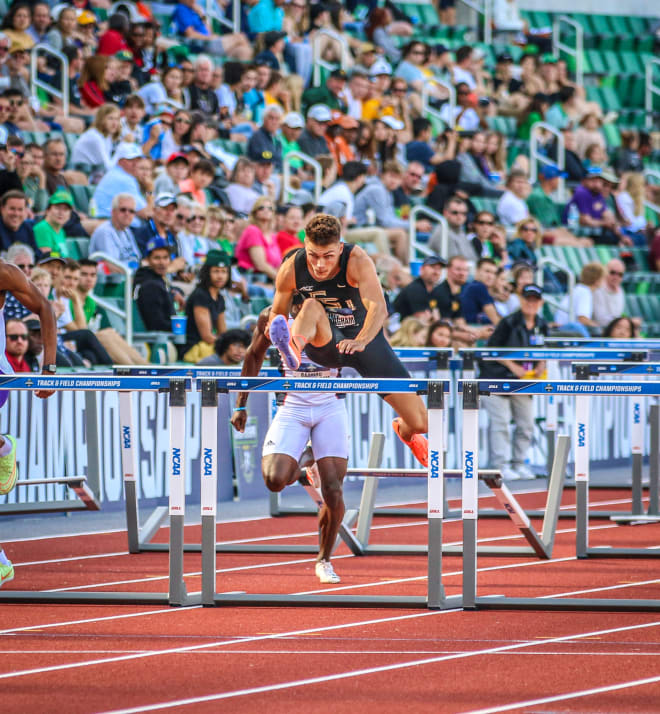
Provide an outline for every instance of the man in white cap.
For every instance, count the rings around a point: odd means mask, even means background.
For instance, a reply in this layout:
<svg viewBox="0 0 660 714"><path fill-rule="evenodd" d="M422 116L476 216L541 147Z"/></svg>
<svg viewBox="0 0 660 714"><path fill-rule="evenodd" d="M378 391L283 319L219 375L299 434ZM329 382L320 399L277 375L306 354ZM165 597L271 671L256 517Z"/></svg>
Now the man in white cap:
<svg viewBox="0 0 660 714"><path fill-rule="evenodd" d="M129 193L135 197L137 217L146 219L151 217L151 210L142 196L140 187L136 177L136 172L138 160L144 157L141 149L137 144L121 143L115 152L114 159L117 164L105 174L99 183L94 194L94 199L97 217L110 217L112 212L112 200L118 193Z"/></svg>
<svg viewBox="0 0 660 714"><path fill-rule="evenodd" d="M305 125L302 115L296 112L289 112L283 117L280 129L280 132L276 138L276 142L280 145L282 160L289 153L293 151L301 151L298 140ZM290 162L291 168L296 169L303 167L303 162L299 159L294 158Z"/></svg>
<svg viewBox="0 0 660 714"><path fill-rule="evenodd" d="M307 114L307 120L306 127L299 137L298 143L302 151L310 156L315 157L321 154L329 154L329 148L325 136L328 124L332 118L332 114L330 108L323 104L318 104L311 107Z"/></svg>

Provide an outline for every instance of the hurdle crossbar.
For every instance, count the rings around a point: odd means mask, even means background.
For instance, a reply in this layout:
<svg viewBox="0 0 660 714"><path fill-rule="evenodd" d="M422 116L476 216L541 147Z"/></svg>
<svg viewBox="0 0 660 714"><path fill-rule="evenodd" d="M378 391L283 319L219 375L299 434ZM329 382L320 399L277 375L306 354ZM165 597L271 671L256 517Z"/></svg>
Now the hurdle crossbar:
<svg viewBox="0 0 660 714"><path fill-rule="evenodd" d="M277 604L292 606L378 607L447 609L460 606L460 596L445 596L441 578L442 568L442 534L444 487L441 471L444 431L443 418L445 382L422 380L326 380L242 378L238 380L202 380L201 386L203 402L202 425L203 450L205 465L202 474L202 509L203 517L202 558L202 604L206 606L266 606ZM266 594L217 594L216 589L216 568L215 533L217 505L212 484L218 458L216 442L212 438L217 390L246 391L250 389L264 391L317 391L351 393L377 392L392 393L428 392L429 426L428 510L429 545L427 564L428 585L426 597L388 596Z"/></svg>
<svg viewBox="0 0 660 714"><path fill-rule="evenodd" d="M132 393L138 391L160 391L170 393L170 447L168 456L170 487L170 534L169 591L164 593L109 591L99 592L67 591L68 592L0 590L0 602L11 602L76 604L191 605L199 602L201 598L188 596L183 579L183 525L185 510L185 395L191 386L190 379L174 379L159 377L122 377L93 374L85 375L76 374L52 376L0 376L0 388L34 391L41 390L67 390L92 392L111 391ZM134 432L122 433L122 458L127 450L135 457L133 438ZM130 476L135 477L135 467Z"/></svg>
<svg viewBox="0 0 660 714"><path fill-rule="evenodd" d="M560 382L514 380L479 380L475 381L460 381L459 386L463 395L464 422L462 459L463 525L464 550L463 557L463 607L469 609L601 610L616 611L660 611L660 600L538 597L477 596L477 549L478 491L474 474L478 469L478 415L480 395L525 394L529 395L568 394L576 395L575 456L575 477L577 489L576 557L583 558L591 555L652 558L660 556L660 551L654 549L600 548L588 549L589 429L589 396L622 395L660 395L660 382Z"/></svg>
<svg viewBox="0 0 660 714"><path fill-rule="evenodd" d="M20 480L16 482L15 488L24 487L30 487L42 485L64 485L76 494L78 500L64 500L50 501L38 503L22 502L3 504L0 515L16 515L68 511L79 511L84 510L97 511L102 509L96 495L88 485L86 476L79 476L34 479Z"/></svg>

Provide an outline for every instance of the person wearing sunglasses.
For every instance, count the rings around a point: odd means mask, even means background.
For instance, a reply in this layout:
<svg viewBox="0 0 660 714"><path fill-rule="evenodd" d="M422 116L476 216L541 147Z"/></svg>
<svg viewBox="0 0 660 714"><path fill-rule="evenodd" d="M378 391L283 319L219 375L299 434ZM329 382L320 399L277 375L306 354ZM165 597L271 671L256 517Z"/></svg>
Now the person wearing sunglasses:
<svg viewBox="0 0 660 714"><path fill-rule="evenodd" d="M130 193L119 193L112 199L110 219L103 222L95 229L91 237L88 250L90 255L96 252L102 252L112 258L129 266L132 270L136 270L141 260L141 253L131 228L131 224L135 216L136 210L135 198ZM106 264L106 270L113 272L118 271L110 264Z"/></svg>
<svg viewBox="0 0 660 714"><path fill-rule="evenodd" d="M510 259L513 263L523 261L535 268L538 258L536 252L541 245L541 227L538 221L534 218L530 216L516 223L514 235L508 249Z"/></svg>
<svg viewBox="0 0 660 714"><path fill-rule="evenodd" d="M614 258L605 265L605 278L601 285L594 290L593 297L593 317L596 323L604 328L614 320L622 316L625 312L625 295L622 284L625 273L625 264L619 258ZM631 318L635 331L638 331L641 326L641 321L639 317Z"/></svg>
<svg viewBox="0 0 660 714"><path fill-rule="evenodd" d="M6 340L5 351L5 356L15 373L28 372L32 371L25 357L28 350L28 342L29 336L28 329L22 321L17 319L8 319L5 325L5 336Z"/></svg>

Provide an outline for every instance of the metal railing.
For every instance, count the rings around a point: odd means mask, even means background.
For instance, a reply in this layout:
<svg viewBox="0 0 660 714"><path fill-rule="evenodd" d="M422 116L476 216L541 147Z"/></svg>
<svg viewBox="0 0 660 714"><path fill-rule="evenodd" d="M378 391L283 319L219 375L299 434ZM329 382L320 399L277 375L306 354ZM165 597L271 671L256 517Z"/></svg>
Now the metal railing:
<svg viewBox="0 0 660 714"><path fill-rule="evenodd" d="M448 128L453 128L454 115L454 111L456 104L456 92L454 86L450 83L438 78L429 78L424 81L422 85L422 92L421 96L422 106L422 116L426 116L431 115L442 121L444 121ZM449 122L443 119L441 111L429 105L429 84L441 86L447 90L449 97L448 101L449 109Z"/></svg>
<svg viewBox="0 0 660 714"><path fill-rule="evenodd" d="M653 79L654 67L660 67L660 58L649 58L646 63L645 68L645 109L646 113L645 120L645 125L647 129L651 129L653 124L653 96L660 96L660 84L654 84Z"/></svg>
<svg viewBox="0 0 660 714"><path fill-rule="evenodd" d="M128 265L101 251L97 251L88 256L91 260L102 261L115 268L124 276L124 305L125 309L123 311L110 302L105 300L101 297L94 295L94 300L105 309L117 315L125 320L126 330L125 339L131 346L133 343L132 286L133 288L132 273Z"/></svg>
<svg viewBox="0 0 660 714"><path fill-rule="evenodd" d="M331 71L335 69L339 66L342 69L347 70L350 64L350 49L347 40L340 34L330 29L320 28L316 33L313 39L312 44L313 78L313 86L319 86L321 79L321 69L324 68ZM321 44L320 39L325 36L329 37L340 45L341 56L339 65L324 60L321 56Z"/></svg>
<svg viewBox="0 0 660 714"><path fill-rule="evenodd" d="M62 104L62 111L65 116L68 116L69 110L69 93L68 89L69 75L69 63L67 57L62 53L54 49L50 45L39 43L32 48L30 60L30 83L32 95L37 99L37 89L41 89L51 96L60 100ZM49 55L57 60L61 63L60 78L60 89L43 80L39 79L37 66L39 57L44 55Z"/></svg>
<svg viewBox="0 0 660 714"><path fill-rule="evenodd" d="M290 163L292 159L300 159L305 164L312 166L315 176L314 195L315 203L318 204L322 188L322 167L314 158L302 152L293 150L289 152L283 157L282 195L286 203L289 199L288 193L293 190L290 185L291 171Z"/></svg>
<svg viewBox="0 0 660 714"><path fill-rule="evenodd" d="M422 205L418 205L411 208L409 216L409 259L411 263L417 259L417 252L421 253L426 256L434 255L434 252L425 244L416 242L416 224L419 215L423 215L437 221L441 229L440 246L439 257L448 258L449 245L448 226L446 219L441 214L426 206Z"/></svg>
<svg viewBox="0 0 660 714"><path fill-rule="evenodd" d="M532 184L536 183L538 175L538 169L537 162L547 165L556 165L562 172L565 167L565 152L564 139L562 133L553 126L544 122L537 122L532 125L530 133L530 180ZM553 135L557 142L557 155L556 160L553 160L538 150L540 129ZM563 178L560 178L557 192L557 201L563 201L566 199L565 194L565 183Z"/></svg>
<svg viewBox="0 0 660 714"><path fill-rule="evenodd" d="M573 297L574 288L576 284L576 278L572 271L564 265L550 257L541 257L537 262L537 277L536 275L537 284L543 286L545 266L549 266L558 271L564 273L567 277L567 284L568 288L567 292L569 300L568 307L569 322L575 322L575 307ZM544 295L547 304L556 309L563 309L557 301Z"/></svg>
<svg viewBox="0 0 660 714"><path fill-rule="evenodd" d="M234 33L239 33L241 24L241 4L240 0L232 0L232 19L230 20L224 16L216 0L206 0L206 13L207 17L212 18L222 25L229 28Z"/></svg>
<svg viewBox="0 0 660 714"><path fill-rule="evenodd" d="M584 32L582 26L577 22L571 18L565 15L561 15L555 19L553 25L553 54L556 58L560 58L560 52L563 52L575 58L575 66L576 82L578 86L583 86L584 71L583 58ZM562 24L570 25L575 31L575 48L561 41Z"/></svg>
<svg viewBox="0 0 660 714"><path fill-rule="evenodd" d="M492 44L492 0L459 0L461 3L475 11L478 15L483 16L483 39L485 44Z"/></svg>

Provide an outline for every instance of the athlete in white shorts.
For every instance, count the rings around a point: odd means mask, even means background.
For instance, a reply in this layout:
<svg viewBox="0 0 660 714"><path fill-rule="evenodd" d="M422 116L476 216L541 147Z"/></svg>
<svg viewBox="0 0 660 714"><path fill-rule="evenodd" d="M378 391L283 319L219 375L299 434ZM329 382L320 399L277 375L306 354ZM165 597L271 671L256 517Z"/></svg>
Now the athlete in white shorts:
<svg viewBox="0 0 660 714"><path fill-rule="evenodd" d="M342 487L348 461L348 421L344 401L334 394L289 392L285 396L266 435L262 455L262 468L264 480L269 490L277 492L301 478L301 465L305 466L306 447L310 438L313 465L307 469L313 473L317 467L324 503L319 513L320 547L316 565L316 573L322 583L339 583L340 579L329 561L345 510ZM266 308L259 316L243 365L242 376L257 376L271 342L264 331L268 322L270 308ZM285 376L290 378L299 377L328 378L337 376L338 371L317 365L303 355L303 361L297 370L285 370ZM247 418L246 405L249 393L243 392L238 395L231 423L239 432L244 430Z"/></svg>

